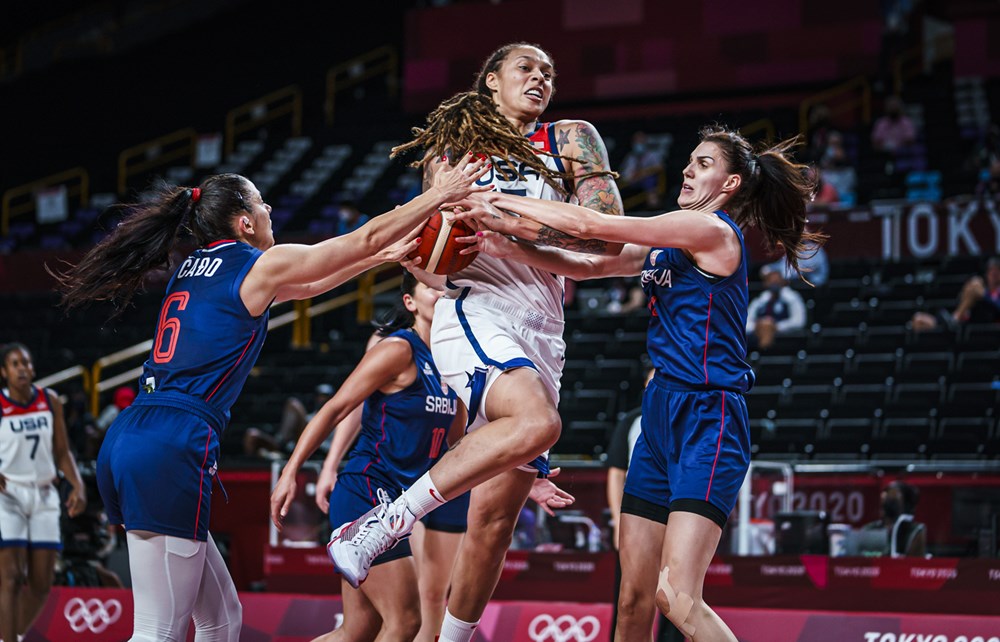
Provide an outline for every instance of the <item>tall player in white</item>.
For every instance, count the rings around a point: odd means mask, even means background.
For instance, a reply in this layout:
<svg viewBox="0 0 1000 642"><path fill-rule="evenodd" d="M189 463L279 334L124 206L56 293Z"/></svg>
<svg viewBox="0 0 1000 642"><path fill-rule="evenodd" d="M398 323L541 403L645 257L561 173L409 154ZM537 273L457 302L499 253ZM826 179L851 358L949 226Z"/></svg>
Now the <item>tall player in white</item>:
<svg viewBox="0 0 1000 642"><path fill-rule="evenodd" d="M468 434L400 498L363 516L352 540L339 538L345 528L336 529L328 549L337 569L357 582L365 579L371 559L409 533L413 523L447 500L473 488L466 535L452 576L451 594L440 637L441 641L469 641L499 578L516 522L537 474L548 473L547 452L560 436L561 422L557 409L565 346L563 339L563 277L483 255L462 271L436 284L447 292L436 305L430 346L445 382L456 390L468 408L471 421ZM428 126L394 154L418 147L427 151L422 163L426 185L436 171L430 160L456 149L470 149L491 156L494 170L485 177L498 190L543 199L570 200L603 213L621 215L623 208L601 137L590 123L577 120L539 123L553 93L554 66L550 54L535 45L514 42L498 49L485 62L473 90L444 101L428 118ZM619 253L622 246L573 238L542 225L526 241L592 253Z"/></svg>
<svg viewBox="0 0 1000 642"><path fill-rule="evenodd" d="M54 484L59 468L72 487L66 505L70 518L79 515L86 507L85 489L69 446L61 401L52 390L36 388L33 384L34 370L29 350L20 343L12 343L0 348L0 375L4 386L0 394L0 639L14 641L26 633L47 599L52 583L56 556L61 547L59 494Z"/></svg>

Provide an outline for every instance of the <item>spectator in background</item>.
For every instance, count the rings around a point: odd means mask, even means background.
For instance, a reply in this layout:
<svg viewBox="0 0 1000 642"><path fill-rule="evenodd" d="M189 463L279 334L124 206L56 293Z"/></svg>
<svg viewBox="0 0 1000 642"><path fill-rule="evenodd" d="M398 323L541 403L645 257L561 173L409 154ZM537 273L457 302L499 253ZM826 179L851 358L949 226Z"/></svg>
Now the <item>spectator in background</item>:
<svg viewBox="0 0 1000 642"><path fill-rule="evenodd" d="M369 220L369 216L361 212L353 200L346 199L340 202L340 208L338 214L338 220L336 228L336 235L341 236L357 229L363 225Z"/></svg>
<svg viewBox="0 0 1000 642"><path fill-rule="evenodd" d="M911 327L917 332L933 330L943 325L953 330L960 324L969 322L982 323L1000 323L1000 256L995 256L988 259L983 276L976 275L967 280L960 291L957 307L951 312L942 309L936 315L926 312L916 312L911 319Z"/></svg>
<svg viewBox="0 0 1000 642"><path fill-rule="evenodd" d="M663 170L663 160L658 152L650 147L645 132L639 130L633 134L631 147L621 163L621 175L623 182L623 189L629 187L638 187L645 196L645 206L650 209L660 208L661 198L658 188L659 175Z"/></svg>
<svg viewBox="0 0 1000 642"><path fill-rule="evenodd" d="M802 274L789 264L784 256L766 266L781 272L787 282L799 281L802 275L811 284L816 287L823 287L829 279L829 261L823 246L807 240L804 244L806 246L804 256L799 259L799 268ZM806 229L811 232L816 231L807 225Z"/></svg>
<svg viewBox="0 0 1000 642"><path fill-rule="evenodd" d="M136 392L131 386L121 386L114 391L112 403L105 407L95 421L97 427L103 434L122 410L129 406L136 399Z"/></svg>
<svg viewBox="0 0 1000 642"><path fill-rule="evenodd" d="M916 128L912 120L904 112L903 102L899 96L892 95L885 99L884 114L875 121L871 135L872 146L877 151L897 158L905 149L916 142L917 136Z"/></svg>
<svg viewBox="0 0 1000 642"><path fill-rule="evenodd" d="M638 280L632 277L617 277L609 289L610 300L608 304L607 311L614 314L628 314L646 306L646 296Z"/></svg>
<svg viewBox="0 0 1000 642"><path fill-rule="evenodd" d="M812 201L813 204L818 205L835 204L840 202L840 196L836 187L825 179L821 168L814 168L814 174L817 186L815 195Z"/></svg>
<svg viewBox="0 0 1000 642"><path fill-rule="evenodd" d="M756 347L761 350L769 350L778 335L802 329L805 325L806 319L805 303L801 295L789 286L789 282L780 268L770 264L761 267L761 277L764 283L765 290L749 304L746 330L749 339L756 340Z"/></svg>
<svg viewBox="0 0 1000 642"><path fill-rule="evenodd" d="M883 529L887 530L886 547L882 553L892 557L913 556L926 556L926 529L923 523L915 521L914 515L920 492L914 487L901 480L892 481L881 493L881 518L864 526L862 530Z"/></svg>
<svg viewBox="0 0 1000 642"><path fill-rule="evenodd" d="M851 156L848 152L845 144L844 135L838 131L830 131L827 136L827 144L816 165L818 185L816 198L813 203L832 202L837 202L851 205L855 203L857 177ZM835 201L829 201L834 197L831 188L836 192Z"/></svg>
<svg viewBox="0 0 1000 642"><path fill-rule="evenodd" d="M315 388L313 398L308 407L299 397L291 396L286 399L282 412L280 424L276 433L272 434L255 427L248 428L244 436L244 453L249 456L260 456L272 458L281 458L290 454L303 430L316 413L334 394L334 387L327 383L320 383ZM329 441L323 447L324 451L328 449Z"/></svg>
<svg viewBox="0 0 1000 642"><path fill-rule="evenodd" d="M977 176L976 195L981 197L987 195L994 196L1000 194L1000 126L992 123L985 133L971 160Z"/></svg>
<svg viewBox="0 0 1000 642"><path fill-rule="evenodd" d="M807 145L803 155L803 162L823 166L831 135L840 133L832 125L832 115L829 108L824 104L816 104L809 113Z"/></svg>
<svg viewBox="0 0 1000 642"><path fill-rule="evenodd" d="M607 452L608 475L606 488L608 505L611 515L612 536L611 543L617 555L619 539L619 527L626 475L633 448L641 431L642 409L641 405L629 411L619 419L609 441ZM684 639L679 631L663 614L659 612L657 642L679 642ZM614 640L617 618L618 602L621 577L620 561L616 566L616 577L610 638ZM644 389L655 374L655 369L650 366L644 379Z"/></svg>

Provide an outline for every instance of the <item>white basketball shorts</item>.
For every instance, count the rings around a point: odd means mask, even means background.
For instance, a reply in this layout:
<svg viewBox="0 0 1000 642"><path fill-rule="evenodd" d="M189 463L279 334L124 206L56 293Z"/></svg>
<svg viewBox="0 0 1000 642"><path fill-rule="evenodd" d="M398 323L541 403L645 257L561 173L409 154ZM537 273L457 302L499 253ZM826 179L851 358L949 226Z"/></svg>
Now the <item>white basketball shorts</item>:
<svg viewBox="0 0 1000 642"><path fill-rule="evenodd" d="M59 492L53 484L34 484L15 482L8 479L6 483L6 489L0 493L0 547L52 548L58 550L62 548L60 532L60 518L61 512Z"/></svg>
<svg viewBox="0 0 1000 642"><path fill-rule="evenodd" d="M487 423L485 400L491 387L505 371L521 367L531 367L538 373L554 404L558 406L561 374L564 364L566 346L562 336L564 325L563 320L550 318L531 310L527 310L489 294L475 294L468 287L450 291L436 303L431 335L431 347L435 362L443 379L460 397L469 411L470 421L467 433ZM534 461L518 467L523 470L548 474L547 451Z"/></svg>

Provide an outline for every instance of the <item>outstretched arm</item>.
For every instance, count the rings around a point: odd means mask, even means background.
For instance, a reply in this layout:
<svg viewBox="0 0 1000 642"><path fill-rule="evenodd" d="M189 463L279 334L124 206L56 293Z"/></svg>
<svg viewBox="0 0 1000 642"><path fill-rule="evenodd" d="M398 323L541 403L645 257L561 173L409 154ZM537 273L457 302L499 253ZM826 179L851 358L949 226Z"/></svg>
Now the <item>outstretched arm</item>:
<svg viewBox="0 0 1000 642"><path fill-rule="evenodd" d="M411 232L445 202L485 190L487 186L476 186L475 181L484 174L489 165L466 154L454 167L444 160L431 188L395 210L375 217L353 232L312 245L286 244L273 246L260 257L247 275L240 289L240 295L249 312L254 316L261 315L274 300L288 300L295 291L285 292L283 288L300 286L323 280L335 273L350 270L354 264L365 261Z"/></svg>
<svg viewBox="0 0 1000 642"><path fill-rule="evenodd" d="M464 254L479 251L498 258L517 261L544 271L562 275L577 281L614 276L633 276L640 273L649 248L631 244L626 244L619 254L600 256L551 248L537 247L527 243L517 242L497 232L486 230L471 236L457 238L459 242L466 243L471 246L460 251Z"/></svg>
<svg viewBox="0 0 1000 642"><path fill-rule="evenodd" d="M412 363L412 347L403 339L388 339L378 344L366 353L355 369L336 393L315 415L303 431L272 493L271 500L271 518L277 528L281 531L283 520L295 496L296 490L296 477L302 465L315 451L336 425L343 421L348 414L375 391L391 382Z"/></svg>
<svg viewBox="0 0 1000 642"><path fill-rule="evenodd" d="M325 459L317 481L315 501L320 510L325 514L329 512L329 497L337 478L340 464L343 458L354 442L361 429L361 419L363 411L363 405L358 405L336 426L330 448Z"/></svg>
<svg viewBox="0 0 1000 642"><path fill-rule="evenodd" d="M473 197L456 204L446 205L452 210L448 215L471 224L521 238L522 229L529 219L564 231L573 236L581 238L597 238L649 247L670 247L684 249L701 268L713 273L725 275L735 270L742 256L741 243L732 228L712 212L693 210L679 210L648 218L609 216L573 204L542 200L492 192Z"/></svg>

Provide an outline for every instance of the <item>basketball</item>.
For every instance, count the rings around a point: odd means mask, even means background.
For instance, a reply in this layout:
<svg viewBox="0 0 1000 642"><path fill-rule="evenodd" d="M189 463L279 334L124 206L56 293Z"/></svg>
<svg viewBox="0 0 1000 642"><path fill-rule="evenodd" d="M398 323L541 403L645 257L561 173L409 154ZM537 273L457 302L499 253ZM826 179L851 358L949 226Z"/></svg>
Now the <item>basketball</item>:
<svg viewBox="0 0 1000 642"><path fill-rule="evenodd" d="M426 223L421 232L421 242L417 249L407 257L411 259L422 258L417 267L436 274L447 275L460 271L469 265L476 258L476 253L464 255L458 253L469 245L454 241L459 237L470 236L475 233L468 225L460 221L450 222L444 219L441 212L436 212Z"/></svg>

